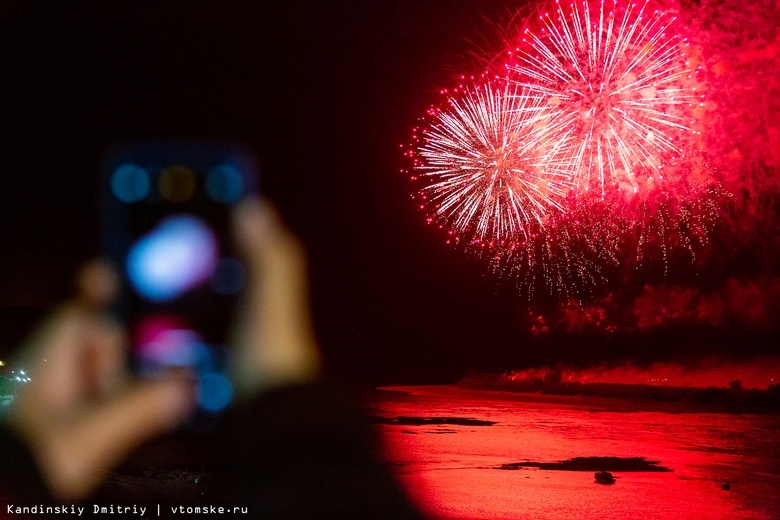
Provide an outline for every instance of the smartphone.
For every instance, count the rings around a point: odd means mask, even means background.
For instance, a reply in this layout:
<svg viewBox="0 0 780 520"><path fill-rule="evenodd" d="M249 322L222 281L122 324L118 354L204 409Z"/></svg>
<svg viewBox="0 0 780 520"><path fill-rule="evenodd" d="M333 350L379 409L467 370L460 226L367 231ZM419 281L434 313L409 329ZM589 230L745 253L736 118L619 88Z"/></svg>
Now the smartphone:
<svg viewBox="0 0 780 520"><path fill-rule="evenodd" d="M225 368L231 327L237 302L246 282L246 271L231 242L230 217L233 207L246 197L257 194L258 167L253 155L247 148L235 143L207 141L144 141L115 145L104 154L101 165L102 252L121 273L123 289L116 310L128 328L131 342L130 365L139 378L157 378L172 370L187 370L195 379L200 420L220 414L233 401L233 388Z"/></svg>

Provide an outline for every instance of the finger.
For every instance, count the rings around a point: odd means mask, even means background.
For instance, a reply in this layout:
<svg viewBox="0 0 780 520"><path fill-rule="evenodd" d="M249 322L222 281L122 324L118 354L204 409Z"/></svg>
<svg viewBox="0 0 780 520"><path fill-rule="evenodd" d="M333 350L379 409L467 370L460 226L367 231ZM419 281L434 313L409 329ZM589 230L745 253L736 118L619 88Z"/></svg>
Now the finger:
<svg viewBox="0 0 780 520"><path fill-rule="evenodd" d="M242 202L234 211L233 227L237 244L241 252L249 262L251 267L260 267L265 256L273 251L273 245L279 238L282 233L283 228L279 214L273 205L265 200L253 198Z"/></svg>
<svg viewBox="0 0 780 520"><path fill-rule="evenodd" d="M94 388L104 392L109 390L120 378L124 365L124 354L126 343L123 329L103 314L103 310L115 297L119 289L119 281L115 270L104 262L94 261L84 266L77 275L78 295L74 301L64 305L37 328L22 350L23 362L37 377L32 381L47 381L54 384L47 384L48 394L57 393L53 400L47 402L66 404Z"/></svg>
<svg viewBox="0 0 780 520"><path fill-rule="evenodd" d="M239 387L256 388L261 378L268 384L284 381L288 382L311 377L319 364L308 306L308 285L305 256L302 245L281 223L281 219L270 203L254 200L242 204L235 213L235 227L237 243L244 256L249 272L249 283L245 297L243 317L239 326Z"/></svg>
<svg viewBox="0 0 780 520"><path fill-rule="evenodd" d="M128 342L125 329L115 322L101 315L92 315L89 320L89 324L85 333L84 356L84 372L92 386L88 390L102 396L108 395L123 385L127 379L127 360Z"/></svg>
<svg viewBox="0 0 780 520"><path fill-rule="evenodd" d="M307 306L308 288L304 253L300 242L284 228L278 214L270 203L255 200L245 203L237 209L235 226L238 244L246 261L249 273L248 299L252 302L253 310L263 315L264 321L270 321L270 325L279 324L295 319L308 318Z"/></svg>
<svg viewBox="0 0 780 520"><path fill-rule="evenodd" d="M82 356L85 379L91 390L105 395L123 383L127 345L125 330L103 313L104 309L117 298L120 288L119 275L111 265L101 260L95 260L82 267L78 274L78 294L77 305L82 311L84 341Z"/></svg>
<svg viewBox="0 0 780 520"><path fill-rule="evenodd" d="M245 202L236 209L234 226L238 245L247 262L252 280L250 290L269 288L276 290L293 285L294 291L289 291L283 302L288 303L292 301L290 296L307 297L307 281L306 256L302 245L298 239L285 228L277 211L270 202L255 199ZM296 298L297 303L302 298Z"/></svg>
<svg viewBox="0 0 780 520"><path fill-rule="evenodd" d="M28 390L39 393L40 401L54 408L66 409L75 401L108 393L124 382L126 339L124 331L118 324L78 304L71 304L63 307L41 327L29 346L28 354L32 359L31 371L33 378Z"/></svg>
<svg viewBox="0 0 780 520"><path fill-rule="evenodd" d="M81 303L91 308L100 309L109 305L115 300L119 293L120 287L120 281L119 276L115 269L104 261L97 260L89 263L82 267L78 274L77 279L78 298Z"/></svg>
<svg viewBox="0 0 780 520"><path fill-rule="evenodd" d="M35 332L24 347L25 366L30 369L32 381L26 385L20 396L18 409L29 409L46 406L44 413L58 413L69 408L72 402L84 393L84 380L82 366L85 335L89 321L83 308L73 303L62 307L44 322ZM33 419L39 415L36 410L32 412ZM21 407L22 401L28 404Z"/></svg>
<svg viewBox="0 0 780 520"><path fill-rule="evenodd" d="M189 415L194 405L192 386L183 380L167 380L141 383L114 400L102 404L75 423L60 429L57 435L52 435L47 438L42 451L47 462L44 467L54 492L62 498L77 498L86 496L99 482L105 471L121 462L131 450L144 442L181 424Z"/></svg>

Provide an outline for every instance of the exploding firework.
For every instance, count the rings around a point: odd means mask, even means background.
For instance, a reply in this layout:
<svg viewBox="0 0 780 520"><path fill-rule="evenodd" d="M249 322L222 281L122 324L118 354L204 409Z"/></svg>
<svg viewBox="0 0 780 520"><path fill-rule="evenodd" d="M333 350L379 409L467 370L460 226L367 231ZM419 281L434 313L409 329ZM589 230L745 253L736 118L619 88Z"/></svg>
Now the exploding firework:
<svg viewBox="0 0 780 520"><path fill-rule="evenodd" d="M448 241L487 259L492 270L515 278L522 293L580 302L607 289L609 279L626 286L632 273L684 276L699 267L710 250L711 233L722 216L724 202L731 194L721 188L706 160L700 137L707 102L703 98L704 85L698 81L700 50L676 34L676 18L645 3L621 3L611 0L588 0L565 7L555 3L549 13L524 23L523 36L511 40L513 50L501 52L503 58L492 60L480 83L458 88L443 107L430 109L408 153L414 160L413 177L422 185L415 195L429 222L447 230ZM510 55L498 75L493 67Z"/></svg>
<svg viewBox="0 0 780 520"><path fill-rule="evenodd" d="M465 89L459 97L450 97L447 108L430 110L431 123L423 132L423 142L415 156L415 168L424 184L419 194L429 212L429 219L442 223L451 229L458 238L482 243L509 244L525 239L549 219L551 212L563 211L562 202L571 188L569 171L565 169L570 161L567 141L556 137L561 128L550 116L542 99L508 84L501 88L486 84Z"/></svg>
<svg viewBox="0 0 780 520"><path fill-rule="evenodd" d="M632 194L658 183L664 174L664 164L685 153L683 142L693 123L692 114L694 102L698 102L692 81L694 73L686 62L688 42L674 33L675 18L644 4L612 2L610 7L602 0L597 3L571 3L568 13L556 2L555 12L540 16L542 26L538 34L528 28L513 53L514 61L506 65L519 86L542 97L562 129L559 138L575 143L569 166L572 181L579 192L595 189L603 196L613 185Z"/></svg>

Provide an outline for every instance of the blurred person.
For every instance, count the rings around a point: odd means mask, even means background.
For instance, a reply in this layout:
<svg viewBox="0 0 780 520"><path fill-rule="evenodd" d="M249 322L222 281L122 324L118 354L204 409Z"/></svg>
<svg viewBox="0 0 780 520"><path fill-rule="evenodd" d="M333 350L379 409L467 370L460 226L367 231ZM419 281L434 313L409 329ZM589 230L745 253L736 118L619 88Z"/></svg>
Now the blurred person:
<svg viewBox="0 0 780 520"><path fill-rule="evenodd" d="M319 381L320 361L309 311L305 257L301 244L282 224L272 205L253 199L238 206L234 214L235 239L247 265L249 281L235 331L233 373L239 403L225 416L208 440L220 463L214 470L214 484L222 506L244 506L254 518L414 518L419 516L375 454L373 434L360 414ZM107 471L119 464L141 443L181 426L194 408L192 383L185 376L153 381L132 381L123 370L127 341L124 329L104 312L120 287L113 269L97 262L86 267L79 275L79 296L50 317L22 350L38 363L29 370L35 375L19 394L0 433L1 458L0 473L0 517L6 513L5 504L32 505L59 500L84 501L97 489Z"/></svg>

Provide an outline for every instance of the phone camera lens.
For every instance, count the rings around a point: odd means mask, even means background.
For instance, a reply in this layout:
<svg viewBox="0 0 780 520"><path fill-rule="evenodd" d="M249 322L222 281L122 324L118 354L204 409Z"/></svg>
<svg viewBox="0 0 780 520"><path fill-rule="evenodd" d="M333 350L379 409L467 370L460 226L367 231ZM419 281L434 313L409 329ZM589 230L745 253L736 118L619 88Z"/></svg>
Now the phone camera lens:
<svg viewBox="0 0 780 520"><path fill-rule="evenodd" d="M196 181L194 173L187 167L180 165L174 165L165 169L160 176L158 181L158 185L161 195L170 202L177 203L185 202L194 194L196 186Z"/></svg>
<svg viewBox="0 0 780 520"><path fill-rule="evenodd" d="M144 168L132 163L119 166L114 172L111 178L111 189L115 196L120 200L126 203L132 203L144 199L148 196L150 189L150 180L147 172Z"/></svg>

